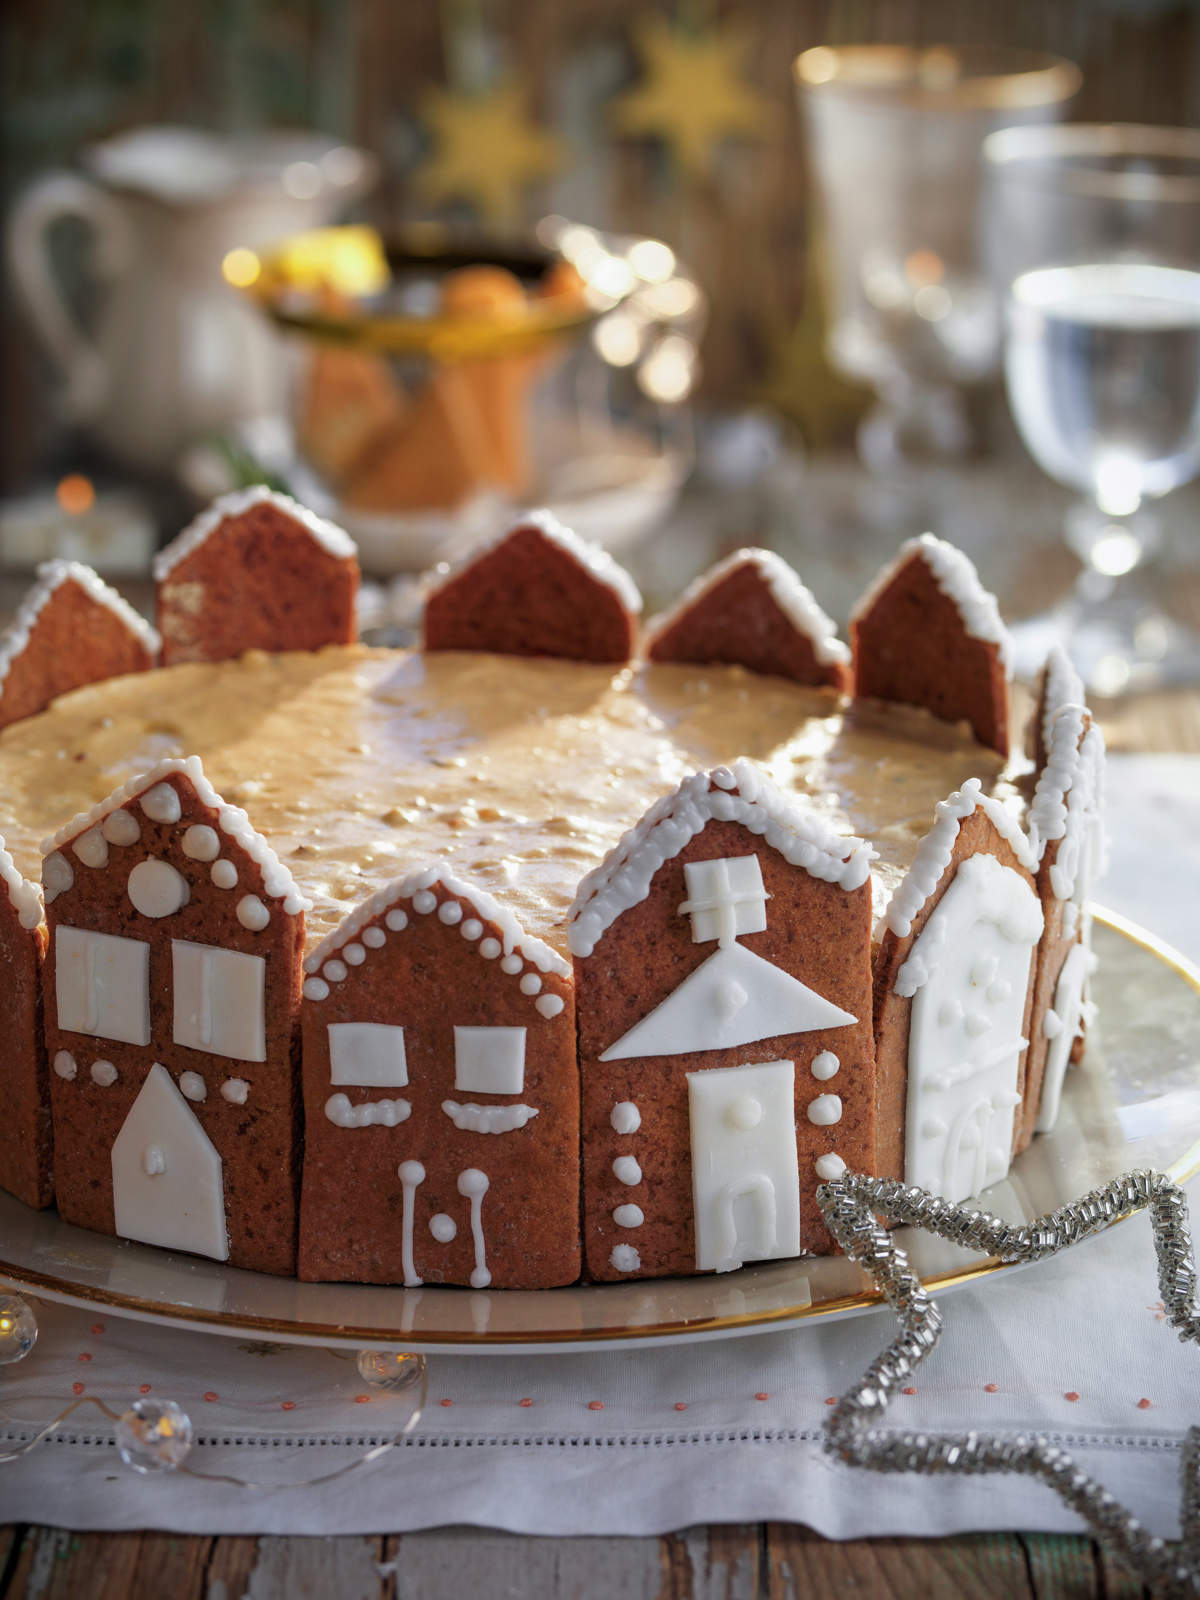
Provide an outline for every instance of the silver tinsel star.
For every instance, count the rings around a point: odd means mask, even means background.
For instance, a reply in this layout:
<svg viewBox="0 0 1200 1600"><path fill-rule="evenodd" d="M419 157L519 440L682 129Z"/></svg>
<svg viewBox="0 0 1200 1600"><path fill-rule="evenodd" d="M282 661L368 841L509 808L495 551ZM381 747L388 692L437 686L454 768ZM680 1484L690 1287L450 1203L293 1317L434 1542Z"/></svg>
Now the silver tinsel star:
<svg viewBox="0 0 1200 1600"><path fill-rule="evenodd" d="M962 1246L982 1250L1008 1263L1034 1261L1061 1251L1134 1211L1150 1208L1162 1304L1181 1341L1200 1343L1200 1323L1185 1194L1162 1173L1133 1172L1026 1226L1016 1228L985 1212L952 1204L901 1182L848 1173L817 1190L827 1226L842 1249L868 1272L901 1321L899 1334L832 1411L826 1426L826 1447L850 1465L890 1472L961 1473L1015 1472L1042 1479L1138 1577L1166 1596L1200 1596L1200 1426L1189 1429L1181 1460L1181 1540L1174 1544L1153 1536L1060 1449L1040 1435L934 1434L888 1431L879 1426L892 1396L938 1343L942 1317L878 1216L927 1230Z"/></svg>

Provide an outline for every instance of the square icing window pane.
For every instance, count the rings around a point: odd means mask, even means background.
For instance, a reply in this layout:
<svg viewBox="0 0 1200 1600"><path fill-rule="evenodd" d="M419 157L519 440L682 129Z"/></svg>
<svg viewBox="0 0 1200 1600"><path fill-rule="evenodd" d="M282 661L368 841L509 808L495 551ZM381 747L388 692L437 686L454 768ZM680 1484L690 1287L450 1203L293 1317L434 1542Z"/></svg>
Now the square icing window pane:
<svg viewBox="0 0 1200 1600"><path fill-rule="evenodd" d="M367 1087L407 1085L408 1079L403 1027L376 1023L341 1023L328 1025L328 1034L332 1084Z"/></svg>
<svg viewBox="0 0 1200 1600"><path fill-rule="evenodd" d="M455 1086L457 1090L476 1093L513 1094L523 1093L526 1029L522 1027L480 1026L455 1026Z"/></svg>
<svg viewBox="0 0 1200 1600"><path fill-rule="evenodd" d="M766 894L757 855L717 859L685 864L684 869L688 898L681 910L687 910L692 922L693 942L705 942L727 936L760 932L766 929Z"/></svg>
<svg viewBox="0 0 1200 1600"><path fill-rule="evenodd" d="M174 996L174 1043L238 1061L261 1061L265 1059L264 957L177 939L172 944Z"/></svg>
<svg viewBox="0 0 1200 1600"><path fill-rule="evenodd" d="M58 1024L61 1029L138 1045L150 1043L149 980L149 944L144 941L64 926L56 930L56 992Z"/></svg>

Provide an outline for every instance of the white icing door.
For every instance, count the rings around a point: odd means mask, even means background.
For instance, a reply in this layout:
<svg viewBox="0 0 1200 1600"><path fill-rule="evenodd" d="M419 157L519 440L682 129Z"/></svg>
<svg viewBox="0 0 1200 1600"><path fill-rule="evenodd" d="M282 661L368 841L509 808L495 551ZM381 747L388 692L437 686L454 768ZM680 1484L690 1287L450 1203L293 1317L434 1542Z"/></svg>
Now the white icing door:
<svg viewBox="0 0 1200 1600"><path fill-rule="evenodd" d="M1035 893L1017 873L989 855L974 855L961 863L950 885L913 946L910 970L922 973L912 1004L909 1033L905 1179L955 1203L1004 1178L1010 1164L1020 1055L1027 1042L1021 1032L1033 950L1042 930L1042 912Z"/></svg>
<svg viewBox="0 0 1200 1600"><path fill-rule="evenodd" d="M228 1256L221 1157L166 1069L156 1062L151 1069L113 1145L111 1152L115 1230L120 1237L225 1260Z"/></svg>
<svg viewBox="0 0 1200 1600"><path fill-rule="evenodd" d="M788 1060L688 1073L696 1262L697 1268L728 1272L750 1261L796 1256L800 1249L799 1184L794 1105L794 1063Z"/></svg>

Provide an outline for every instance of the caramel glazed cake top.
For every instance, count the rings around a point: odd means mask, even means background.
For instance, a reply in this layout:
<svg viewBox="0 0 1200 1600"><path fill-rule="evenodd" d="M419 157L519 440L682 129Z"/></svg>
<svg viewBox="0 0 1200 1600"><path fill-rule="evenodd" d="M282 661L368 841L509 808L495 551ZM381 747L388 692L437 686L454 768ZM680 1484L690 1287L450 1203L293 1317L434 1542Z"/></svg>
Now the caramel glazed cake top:
<svg viewBox="0 0 1200 1600"><path fill-rule="evenodd" d="M845 698L733 667L642 664L624 667L464 652L403 652L354 646L272 655L252 650L236 660L178 665L81 688L0 734L1 830L18 873L38 879L44 838L165 758L199 755L209 781L227 803L244 807L308 898L307 945L311 949L368 895L417 865L434 862L491 893L532 933L566 955L566 916L580 883L654 802L694 771L750 757L783 789L813 808L837 833L867 839L878 854L871 866L876 928L930 826L935 805L972 777L1021 821L1025 763L984 749L965 731L915 708Z"/></svg>

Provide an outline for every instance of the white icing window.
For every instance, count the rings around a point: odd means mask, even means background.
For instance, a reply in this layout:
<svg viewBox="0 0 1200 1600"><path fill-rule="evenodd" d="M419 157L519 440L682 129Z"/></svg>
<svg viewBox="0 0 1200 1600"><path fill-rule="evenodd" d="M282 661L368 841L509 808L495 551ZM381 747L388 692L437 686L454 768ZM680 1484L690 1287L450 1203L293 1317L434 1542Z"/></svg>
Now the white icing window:
<svg viewBox="0 0 1200 1600"><path fill-rule="evenodd" d="M149 945L145 941L63 926L56 930L56 991L58 1024L61 1029L138 1045L150 1043L149 980Z"/></svg>
<svg viewBox="0 0 1200 1600"><path fill-rule="evenodd" d="M174 997L174 1043L219 1056L248 1061L265 1060L264 957L177 939L172 942Z"/></svg>
<svg viewBox="0 0 1200 1600"><path fill-rule="evenodd" d="M476 1093L515 1094L523 1092L524 1078L526 1029L522 1027L487 1026L455 1026L455 1086L457 1090Z"/></svg>
<svg viewBox="0 0 1200 1600"><path fill-rule="evenodd" d="M693 943L717 940L723 945L729 944L739 935L760 932L766 929L766 894L757 855L686 863L684 869L688 898L679 907L680 913L691 917Z"/></svg>
<svg viewBox="0 0 1200 1600"><path fill-rule="evenodd" d="M328 1035L332 1084L363 1087L406 1086L408 1079L403 1027L376 1023L340 1023L328 1025Z"/></svg>

